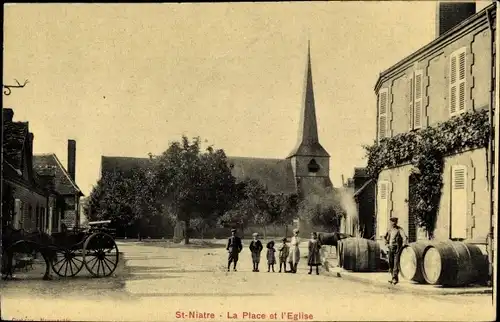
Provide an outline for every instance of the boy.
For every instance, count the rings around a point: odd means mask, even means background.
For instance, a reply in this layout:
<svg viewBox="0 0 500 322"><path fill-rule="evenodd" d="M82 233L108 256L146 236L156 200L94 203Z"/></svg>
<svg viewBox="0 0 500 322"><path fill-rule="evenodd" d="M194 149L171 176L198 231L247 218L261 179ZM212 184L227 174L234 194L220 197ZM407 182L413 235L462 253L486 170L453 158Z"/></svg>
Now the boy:
<svg viewBox="0 0 500 322"><path fill-rule="evenodd" d="M251 252L253 264L253 272L259 272L258 266L260 262L261 252L263 250L263 246L261 242L258 238L258 233L253 233L253 239L251 243L250 244L249 248Z"/></svg>
<svg viewBox="0 0 500 322"><path fill-rule="evenodd" d="M279 254L280 268L279 272L281 273L282 271L282 267L283 265L283 270L286 274L286 262L289 255L289 246L287 245L287 241L286 237L281 241L283 242L279 249Z"/></svg>

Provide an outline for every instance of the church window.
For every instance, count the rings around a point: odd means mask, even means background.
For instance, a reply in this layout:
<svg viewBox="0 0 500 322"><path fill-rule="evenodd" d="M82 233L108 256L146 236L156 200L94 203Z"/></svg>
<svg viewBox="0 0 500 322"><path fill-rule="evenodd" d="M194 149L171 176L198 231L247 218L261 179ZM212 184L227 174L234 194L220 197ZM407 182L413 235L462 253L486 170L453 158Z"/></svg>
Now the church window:
<svg viewBox="0 0 500 322"><path fill-rule="evenodd" d="M314 159L313 159L309 162L308 167L309 172L315 173L319 171L320 167Z"/></svg>

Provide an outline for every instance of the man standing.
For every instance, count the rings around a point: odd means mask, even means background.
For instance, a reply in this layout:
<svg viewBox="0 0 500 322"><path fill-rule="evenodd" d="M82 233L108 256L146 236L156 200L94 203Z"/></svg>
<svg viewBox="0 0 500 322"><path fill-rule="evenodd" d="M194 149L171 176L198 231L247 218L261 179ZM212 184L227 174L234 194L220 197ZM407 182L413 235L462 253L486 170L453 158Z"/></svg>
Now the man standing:
<svg viewBox="0 0 500 322"><path fill-rule="evenodd" d="M231 229L231 233L232 235L228 240L227 246L226 248L228 252L228 266L227 270L229 273L231 264L233 261L233 270L236 271L236 267L239 257L239 253L241 252L242 248L242 243L240 238L236 236L236 229Z"/></svg>
<svg viewBox="0 0 500 322"><path fill-rule="evenodd" d="M398 283L399 265L399 254L403 246L408 243L408 239L406 234L402 228L397 225L399 219L393 216L390 220L391 224L391 228L387 232L385 236L385 241L388 246L388 250L389 270L392 278L389 282L395 285Z"/></svg>

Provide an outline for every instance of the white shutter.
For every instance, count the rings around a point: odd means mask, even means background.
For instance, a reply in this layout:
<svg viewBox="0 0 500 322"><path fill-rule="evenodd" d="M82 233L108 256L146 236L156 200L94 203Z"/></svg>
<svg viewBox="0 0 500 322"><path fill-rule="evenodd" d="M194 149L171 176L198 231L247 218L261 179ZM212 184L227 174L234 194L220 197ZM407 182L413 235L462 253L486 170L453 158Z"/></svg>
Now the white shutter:
<svg viewBox="0 0 500 322"><path fill-rule="evenodd" d="M388 121L388 90L386 89L382 89L379 93L378 99L379 109L379 114L378 118L379 122L379 140L388 137L388 125L387 127Z"/></svg>
<svg viewBox="0 0 500 322"><path fill-rule="evenodd" d="M450 88L449 95L449 108L450 116L456 115L457 111L457 57L456 53L453 53L450 57L449 83Z"/></svg>
<svg viewBox="0 0 500 322"><path fill-rule="evenodd" d="M457 114L465 111L466 103L466 82L467 70L466 53L466 49L467 48L463 47L450 55L449 85L449 106L450 116L453 116Z"/></svg>
<svg viewBox="0 0 500 322"><path fill-rule="evenodd" d="M387 181L380 181L378 188L378 195L377 216L378 236L384 236L387 231L388 227L388 205L389 189L389 185Z"/></svg>
<svg viewBox="0 0 500 322"><path fill-rule="evenodd" d="M423 97L423 72L420 70L415 72L414 89L415 87L414 98L413 125L414 129L421 128L422 124L422 119Z"/></svg>
<svg viewBox="0 0 500 322"><path fill-rule="evenodd" d="M466 53L464 48L459 52L457 56L458 60L458 75L457 79L458 83L458 113L465 111L466 95Z"/></svg>
<svg viewBox="0 0 500 322"><path fill-rule="evenodd" d="M456 166L452 166L451 195L451 238L467 238L467 167L462 165L458 165Z"/></svg>
<svg viewBox="0 0 500 322"><path fill-rule="evenodd" d="M11 218L14 229L19 229L20 227L20 221L23 215L22 210L22 203L20 199L15 199L15 202L13 218Z"/></svg>
<svg viewBox="0 0 500 322"><path fill-rule="evenodd" d="M408 78L408 101L409 121L409 130L413 130L413 118L414 118L413 114L414 106L413 107L414 99L414 85L413 87L414 81L414 75L415 74L411 73Z"/></svg>

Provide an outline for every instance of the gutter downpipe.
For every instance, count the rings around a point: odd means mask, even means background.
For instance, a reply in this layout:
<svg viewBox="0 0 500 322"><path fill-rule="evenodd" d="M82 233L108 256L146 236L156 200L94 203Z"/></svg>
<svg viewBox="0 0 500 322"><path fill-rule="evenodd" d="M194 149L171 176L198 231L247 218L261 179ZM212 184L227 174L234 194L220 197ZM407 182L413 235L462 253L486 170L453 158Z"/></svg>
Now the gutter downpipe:
<svg viewBox="0 0 500 322"><path fill-rule="evenodd" d="M493 245L492 241L494 209L494 195L493 191L494 187L493 177L492 172L493 174L492 164L494 167L494 137L493 139L494 133L498 130L494 126L494 117L493 106L495 103L494 92L495 94L495 73L494 66L495 68L494 54L495 38L492 18L491 15L491 10L487 10L486 14L490 32L491 50L491 61L492 65L490 71L491 76L490 87L490 102L488 110L489 112L489 129L490 135L488 145L488 177L490 208L490 220L489 231L487 240L489 267L489 272L491 279L490 281L493 283Z"/></svg>
<svg viewBox="0 0 500 322"><path fill-rule="evenodd" d="M496 54L495 71L496 75L495 86L496 93L492 96L495 101L495 128L496 130L494 134L495 146L494 167L495 175L494 186L496 193L493 194L494 200L493 206L494 208L493 212L494 216L492 219L493 224L492 231L493 235L492 248L493 254L496 258L497 251L498 233L498 215L499 203L498 199L499 175L499 166L500 160L499 155L500 149L499 145L500 141L500 100L497 98L500 93L500 66L499 61L500 43L498 33L500 23L498 18L500 10L498 2L495 2L496 16L496 32L494 37ZM493 260L493 302L496 309L497 297L497 281L498 275L497 260Z"/></svg>

